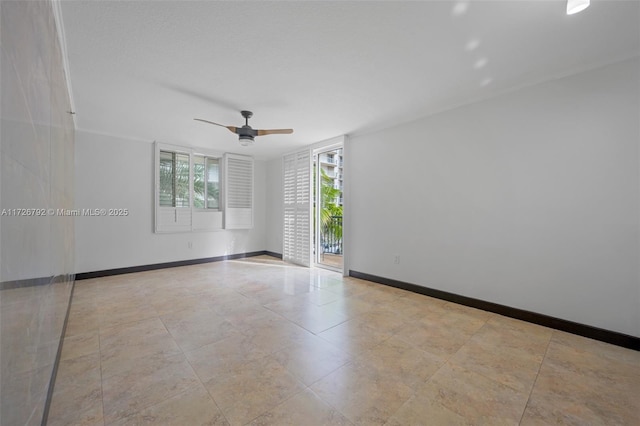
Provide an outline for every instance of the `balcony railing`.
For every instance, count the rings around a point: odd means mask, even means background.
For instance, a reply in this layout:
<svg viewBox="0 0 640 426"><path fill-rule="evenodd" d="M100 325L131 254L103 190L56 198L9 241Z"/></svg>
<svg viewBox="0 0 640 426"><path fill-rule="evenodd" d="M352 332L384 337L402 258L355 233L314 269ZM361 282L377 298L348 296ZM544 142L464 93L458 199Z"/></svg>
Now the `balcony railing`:
<svg viewBox="0 0 640 426"><path fill-rule="evenodd" d="M321 254L337 254L342 255L343 252L342 247L342 216L332 216L328 223L322 227L321 234Z"/></svg>

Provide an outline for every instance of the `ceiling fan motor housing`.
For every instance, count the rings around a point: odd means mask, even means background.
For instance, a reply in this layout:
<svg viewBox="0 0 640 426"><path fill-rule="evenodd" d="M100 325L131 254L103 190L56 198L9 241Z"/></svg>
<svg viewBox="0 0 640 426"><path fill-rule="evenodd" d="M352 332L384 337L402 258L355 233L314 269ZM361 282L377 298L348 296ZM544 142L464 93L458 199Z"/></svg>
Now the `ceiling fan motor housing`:
<svg viewBox="0 0 640 426"><path fill-rule="evenodd" d="M253 144L254 138L257 134L257 131L253 129L248 125L244 125L244 126L236 128L236 132L239 136L239 141L241 145L246 146Z"/></svg>
<svg viewBox="0 0 640 426"><path fill-rule="evenodd" d="M236 132L239 136L239 141L241 145L246 146L253 144L255 135L257 137L257 131L251 128L248 124L248 119L252 117L253 113L250 111L242 110L241 114L245 119L245 124L241 127L237 128Z"/></svg>

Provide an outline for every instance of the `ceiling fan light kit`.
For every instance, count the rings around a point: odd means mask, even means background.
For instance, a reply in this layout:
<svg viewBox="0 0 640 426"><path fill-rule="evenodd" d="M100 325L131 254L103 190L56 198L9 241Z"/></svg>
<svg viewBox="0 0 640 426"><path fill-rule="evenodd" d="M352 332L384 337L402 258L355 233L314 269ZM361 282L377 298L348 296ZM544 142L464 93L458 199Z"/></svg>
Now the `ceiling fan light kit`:
<svg viewBox="0 0 640 426"><path fill-rule="evenodd" d="M242 110L241 114L245 119L245 124L241 127L227 126L203 119L195 118L194 120L211 124L226 128L239 136L240 145L245 146L251 146L254 142L255 136L260 136L274 134L289 134L293 133L293 129L273 129L263 130L253 129L248 123L248 119L254 115L251 111Z"/></svg>
<svg viewBox="0 0 640 426"><path fill-rule="evenodd" d="M241 146L251 146L254 142L254 138L250 136L245 136L241 135L240 137L239 135L239 142Z"/></svg>

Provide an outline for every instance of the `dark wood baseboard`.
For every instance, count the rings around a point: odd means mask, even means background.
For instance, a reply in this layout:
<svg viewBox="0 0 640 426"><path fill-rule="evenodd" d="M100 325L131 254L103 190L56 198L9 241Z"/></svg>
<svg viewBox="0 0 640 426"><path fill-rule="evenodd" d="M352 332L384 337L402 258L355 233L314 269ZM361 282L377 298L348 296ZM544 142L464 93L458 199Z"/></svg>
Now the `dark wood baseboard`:
<svg viewBox="0 0 640 426"><path fill-rule="evenodd" d="M283 259L283 255L279 253L268 251L264 251L265 256L266 255L280 259Z"/></svg>
<svg viewBox="0 0 640 426"><path fill-rule="evenodd" d="M207 263L238 259L263 255L267 255L282 258L282 255L263 250L259 251L220 256L215 257L203 258L185 260L154 264L129 267L120 268L90 272L78 273L75 277L76 280L82 280L117 275L140 272L161 269L185 266Z"/></svg>
<svg viewBox="0 0 640 426"><path fill-rule="evenodd" d="M349 270L349 276L366 280L448 301L536 324L597 340L638 351L640 351L640 337L633 336L566 320L499 304L443 291L405 282L356 271Z"/></svg>
<svg viewBox="0 0 640 426"><path fill-rule="evenodd" d="M34 278L17 280L13 280L2 282L0 282L0 290L6 290L20 288L39 286L51 284L66 281L73 281L73 275L58 275L56 276L51 276Z"/></svg>

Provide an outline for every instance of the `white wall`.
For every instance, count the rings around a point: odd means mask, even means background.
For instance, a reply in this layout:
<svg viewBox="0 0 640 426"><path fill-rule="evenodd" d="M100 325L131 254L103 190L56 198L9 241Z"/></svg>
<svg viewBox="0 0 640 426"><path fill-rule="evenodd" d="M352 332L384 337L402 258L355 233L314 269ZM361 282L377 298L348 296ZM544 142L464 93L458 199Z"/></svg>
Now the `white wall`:
<svg viewBox="0 0 640 426"><path fill-rule="evenodd" d="M511 306L640 337L639 220L640 62L638 58L532 87L379 132L352 137L348 143L350 225L348 247L351 269ZM392 263L396 253L402 257L399 266Z"/></svg>
<svg viewBox="0 0 640 426"><path fill-rule="evenodd" d="M267 209L266 222L268 224L266 240L266 250L276 253L282 254L283 250L283 202L282 157L267 162L267 196L266 205Z"/></svg>
<svg viewBox="0 0 640 426"><path fill-rule="evenodd" d="M76 209L111 208L128 208L130 213L128 217L78 217L76 223L76 269L78 273L217 256L265 250L266 242L266 161L255 161L254 229L248 230L160 234L153 233L154 168L152 143L101 135L80 131L76 132Z"/></svg>

